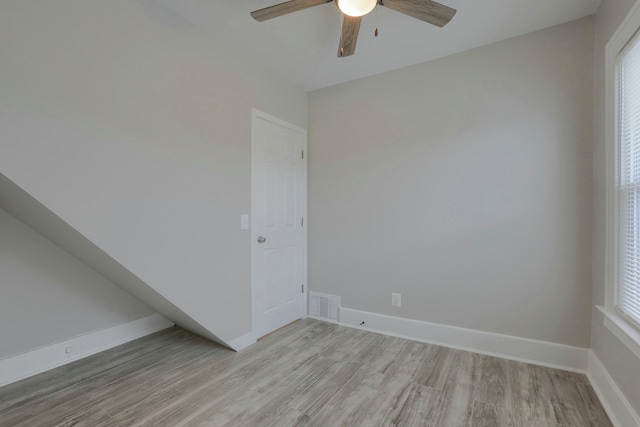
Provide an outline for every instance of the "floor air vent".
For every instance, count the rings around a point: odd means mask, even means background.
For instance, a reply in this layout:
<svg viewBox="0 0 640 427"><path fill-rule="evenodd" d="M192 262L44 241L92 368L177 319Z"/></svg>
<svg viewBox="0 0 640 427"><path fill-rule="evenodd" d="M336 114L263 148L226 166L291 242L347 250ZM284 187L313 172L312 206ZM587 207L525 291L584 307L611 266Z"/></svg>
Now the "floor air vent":
<svg viewBox="0 0 640 427"><path fill-rule="evenodd" d="M337 323L339 319L340 297L338 296L325 294L314 292L309 292L309 316L323 320Z"/></svg>

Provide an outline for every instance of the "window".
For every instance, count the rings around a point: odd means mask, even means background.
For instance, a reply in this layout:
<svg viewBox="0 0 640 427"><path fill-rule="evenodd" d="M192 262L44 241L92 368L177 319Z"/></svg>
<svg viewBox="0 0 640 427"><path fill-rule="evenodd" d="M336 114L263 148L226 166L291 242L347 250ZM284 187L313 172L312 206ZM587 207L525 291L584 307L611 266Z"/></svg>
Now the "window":
<svg viewBox="0 0 640 427"><path fill-rule="evenodd" d="M619 313L637 326L640 326L640 38L637 34L620 53L616 62L616 191L618 215L616 219L617 249L617 268L615 306Z"/></svg>
<svg viewBox="0 0 640 427"><path fill-rule="evenodd" d="M606 289L605 306L599 308L604 314L604 324L614 335L640 358L640 31L640 2L637 2L606 46L606 98L607 168L607 238Z"/></svg>

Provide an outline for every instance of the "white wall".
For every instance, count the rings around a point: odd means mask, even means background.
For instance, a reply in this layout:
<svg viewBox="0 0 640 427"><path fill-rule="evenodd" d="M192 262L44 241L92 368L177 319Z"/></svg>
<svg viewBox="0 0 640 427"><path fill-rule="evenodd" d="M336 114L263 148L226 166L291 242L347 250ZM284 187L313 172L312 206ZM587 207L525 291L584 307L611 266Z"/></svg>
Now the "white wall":
<svg viewBox="0 0 640 427"><path fill-rule="evenodd" d="M0 208L16 218L70 254L108 280L120 287L167 319L207 338L218 341L220 339L213 335L165 298L138 278L77 231L62 220L40 203L0 173ZM129 337L137 335L143 331L136 326L128 325L124 330ZM151 322L151 327L143 330L151 331L165 323L155 316L159 322Z"/></svg>
<svg viewBox="0 0 640 427"><path fill-rule="evenodd" d="M54 2L31 0L3 0L0 20L0 172L207 329L226 342L251 332L249 232L239 230L239 215L250 211L250 169L251 109L255 107L305 128L307 124L307 94L215 39L186 25L166 25L175 21L160 19L148 2L63 0Z"/></svg>
<svg viewBox="0 0 640 427"><path fill-rule="evenodd" d="M0 287L2 296L0 302L0 359L92 332L131 322L153 314L152 310L39 234L4 211L0 209Z"/></svg>
<svg viewBox="0 0 640 427"><path fill-rule="evenodd" d="M594 226L593 271L594 283L592 321L592 346L593 350L613 379L632 405L636 413L640 414L640 360L607 329L603 325L603 316L594 305L604 305L605 283L605 251L606 239L605 230L606 226L605 209L606 205L605 186L606 180L605 137L605 46L633 5L635 0L604 0L596 16L596 31L594 65L595 92L594 141Z"/></svg>
<svg viewBox="0 0 640 427"><path fill-rule="evenodd" d="M591 17L474 50L310 93L309 133L310 227L310 289L342 296L342 305L348 308L582 347L590 345L591 287L592 129L592 61L594 21ZM391 307L391 292L402 293L402 308Z"/></svg>

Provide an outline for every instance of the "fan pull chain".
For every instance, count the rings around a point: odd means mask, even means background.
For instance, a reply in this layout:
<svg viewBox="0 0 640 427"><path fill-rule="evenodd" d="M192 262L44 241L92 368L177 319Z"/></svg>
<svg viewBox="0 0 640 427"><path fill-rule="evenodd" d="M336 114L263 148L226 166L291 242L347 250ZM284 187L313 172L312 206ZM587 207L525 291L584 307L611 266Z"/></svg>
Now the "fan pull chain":
<svg viewBox="0 0 640 427"><path fill-rule="evenodd" d="M376 6L375 13L376 25L374 33L375 38L376 36L377 38L379 34L378 27L378 17L379 11L378 13L378 9ZM379 3L379 5L383 5L383 1L381 0L377 3Z"/></svg>

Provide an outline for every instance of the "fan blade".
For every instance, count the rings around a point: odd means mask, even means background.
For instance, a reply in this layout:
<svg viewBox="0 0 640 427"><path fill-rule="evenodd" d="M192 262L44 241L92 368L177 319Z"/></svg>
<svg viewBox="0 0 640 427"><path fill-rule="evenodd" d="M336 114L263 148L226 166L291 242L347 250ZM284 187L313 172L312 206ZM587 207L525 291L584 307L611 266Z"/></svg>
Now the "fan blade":
<svg viewBox="0 0 640 427"><path fill-rule="evenodd" d="M258 21L263 21L274 18L291 13L309 8L323 4L332 2L334 0L293 0L265 8L251 12L251 16Z"/></svg>
<svg viewBox="0 0 640 427"><path fill-rule="evenodd" d="M354 54L360 27L362 17L354 17L343 15L343 22L339 48L338 53L338 57L346 57Z"/></svg>
<svg viewBox="0 0 640 427"><path fill-rule="evenodd" d="M379 4L396 11L430 23L439 27L443 27L453 18L457 11L454 9L430 0L382 0Z"/></svg>

